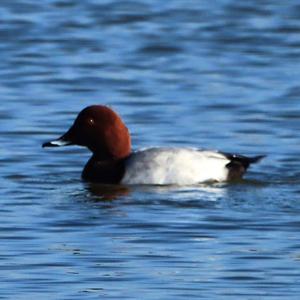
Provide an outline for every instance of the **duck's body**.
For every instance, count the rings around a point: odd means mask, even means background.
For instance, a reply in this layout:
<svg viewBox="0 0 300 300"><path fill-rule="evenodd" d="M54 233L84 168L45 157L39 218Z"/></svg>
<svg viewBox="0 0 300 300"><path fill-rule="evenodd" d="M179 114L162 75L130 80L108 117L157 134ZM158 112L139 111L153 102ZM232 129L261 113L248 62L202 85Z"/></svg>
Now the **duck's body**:
<svg viewBox="0 0 300 300"><path fill-rule="evenodd" d="M230 161L223 154L211 151L204 151L196 149L182 148L151 148L133 153L126 162L126 171L121 182L127 184L182 184L180 185L193 184L211 181L227 181L229 170L226 166Z"/></svg>
<svg viewBox="0 0 300 300"><path fill-rule="evenodd" d="M131 145L129 132L119 116L109 108L104 106L89 106L81 112L68 132L59 139L51 142L46 143L42 146L59 146L72 144L76 144L86 146L93 152L93 155L86 165L81 176L86 180L102 183L141 184L152 184L165 185L169 184L188 185L206 182L220 182L241 179L250 164L258 161L264 156L258 156L250 158L244 156L219 152L189 148L180 148L162 147L150 148L134 152L131 152Z"/></svg>

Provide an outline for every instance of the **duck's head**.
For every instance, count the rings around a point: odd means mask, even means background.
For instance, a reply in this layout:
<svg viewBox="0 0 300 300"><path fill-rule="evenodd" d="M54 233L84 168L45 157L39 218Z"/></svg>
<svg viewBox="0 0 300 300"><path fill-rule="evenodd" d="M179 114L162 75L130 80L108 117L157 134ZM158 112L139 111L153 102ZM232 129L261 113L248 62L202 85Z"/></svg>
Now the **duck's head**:
<svg viewBox="0 0 300 300"><path fill-rule="evenodd" d="M91 150L99 159L121 159L127 157L131 151L131 141L129 132L127 128L120 117L110 108L102 105L94 105L84 108L78 115L70 129L58 139L44 143L42 147L55 147L75 144L76 145L85 146Z"/></svg>

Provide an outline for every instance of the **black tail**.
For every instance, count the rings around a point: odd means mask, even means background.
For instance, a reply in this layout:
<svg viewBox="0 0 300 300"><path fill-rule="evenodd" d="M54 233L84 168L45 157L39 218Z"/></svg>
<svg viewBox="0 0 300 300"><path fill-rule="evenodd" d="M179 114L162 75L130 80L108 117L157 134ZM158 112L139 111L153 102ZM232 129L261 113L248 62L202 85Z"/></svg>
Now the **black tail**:
<svg viewBox="0 0 300 300"><path fill-rule="evenodd" d="M261 155L252 157L245 157L247 156L233 154L223 153L230 161L226 166L229 170L228 175L228 180L236 180L241 179L248 168L251 164L259 162L259 161L265 157L265 155Z"/></svg>

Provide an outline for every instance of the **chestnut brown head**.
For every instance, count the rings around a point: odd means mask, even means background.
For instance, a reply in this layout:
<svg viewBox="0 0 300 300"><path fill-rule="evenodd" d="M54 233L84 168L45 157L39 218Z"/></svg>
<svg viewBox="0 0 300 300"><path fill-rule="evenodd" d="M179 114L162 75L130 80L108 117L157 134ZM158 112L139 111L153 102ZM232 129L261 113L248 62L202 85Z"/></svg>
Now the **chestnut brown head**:
<svg viewBox="0 0 300 300"><path fill-rule="evenodd" d="M100 105L95 105L84 108L78 115L70 129L63 135L59 139L52 141L43 144L43 147L53 147L69 145L73 144L87 147L100 159L121 159L127 157L131 151L131 141L129 132L122 120L113 110L108 107Z"/></svg>

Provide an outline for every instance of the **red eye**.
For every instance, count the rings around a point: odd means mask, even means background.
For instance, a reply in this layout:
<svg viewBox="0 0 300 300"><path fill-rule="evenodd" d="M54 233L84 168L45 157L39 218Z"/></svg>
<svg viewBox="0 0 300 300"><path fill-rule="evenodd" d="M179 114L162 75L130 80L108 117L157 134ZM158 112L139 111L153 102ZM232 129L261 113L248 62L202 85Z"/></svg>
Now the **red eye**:
<svg viewBox="0 0 300 300"><path fill-rule="evenodd" d="M94 125L94 123L95 123L93 118L89 118L88 121L89 126L90 125Z"/></svg>

